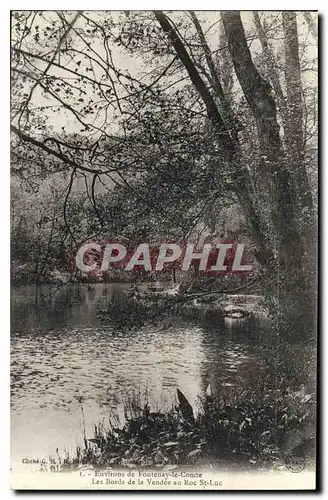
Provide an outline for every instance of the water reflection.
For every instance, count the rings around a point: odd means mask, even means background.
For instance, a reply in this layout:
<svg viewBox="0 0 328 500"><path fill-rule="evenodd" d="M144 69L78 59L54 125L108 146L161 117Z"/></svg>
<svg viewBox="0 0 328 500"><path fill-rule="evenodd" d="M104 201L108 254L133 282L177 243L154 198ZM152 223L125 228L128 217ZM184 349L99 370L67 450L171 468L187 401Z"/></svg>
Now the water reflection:
<svg viewBox="0 0 328 500"><path fill-rule="evenodd" d="M44 456L58 448L73 447L81 436L82 417L81 408L82 403L87 429L99 420L101 413L107 414L109 407L115 411L133 394L139 395L143 401L148 400L153 407L170 407L174 401L176 388L180 388L193 404L209 383L217 394L224 395L236 386L241 390L246 387L252 377L257 377L261 367L252 338L255 326L246 327L244 322L234 322L218 329L212 324L203 325L179 322L177 318L170 327L164 330L160 325L144 326L138 329L121 331L111 322L102 323L97 316L97 310L106 308L109 299L120 294L127 285L117 284L98 284L91 287L68 285L52 295L50 287L23 287L12 290L12 340L11 344L12 406L12 454L19 461L24 456Z"/></svg>

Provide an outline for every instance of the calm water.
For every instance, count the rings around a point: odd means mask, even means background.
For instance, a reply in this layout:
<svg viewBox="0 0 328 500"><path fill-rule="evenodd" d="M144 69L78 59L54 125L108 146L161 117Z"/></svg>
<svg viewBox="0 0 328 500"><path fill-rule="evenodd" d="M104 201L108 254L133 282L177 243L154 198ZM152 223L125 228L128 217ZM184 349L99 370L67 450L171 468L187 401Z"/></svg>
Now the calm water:
<svg viewBox="0 0 328 500"><path fill-rule="evenodd" d="M127 285L117 284L96 284L89 290L84 286L72 285L66 286L50 297L51 287L22 287L12 290L12 338L11 342L12 408L12 464L17 467L23 457L47 458L58 447L60 451L72 450L81 440L84 419L88 437L92 437L93 425L109 414L109 409L113 409L119 416L123 414L123 403L137 393L144 400L148 399L153 408L171 407L178 387L194 405L198 395L203 394L209 382L215 392L223 395L232 390L247 388L258 376L261 365L256 352L256 343L241 321L227 320L224 328L219 328L181 322L176 317L168 329L161 320L156 325L126 330L97 318L97 311L105 308L113 294L119 295Z"/></svg>

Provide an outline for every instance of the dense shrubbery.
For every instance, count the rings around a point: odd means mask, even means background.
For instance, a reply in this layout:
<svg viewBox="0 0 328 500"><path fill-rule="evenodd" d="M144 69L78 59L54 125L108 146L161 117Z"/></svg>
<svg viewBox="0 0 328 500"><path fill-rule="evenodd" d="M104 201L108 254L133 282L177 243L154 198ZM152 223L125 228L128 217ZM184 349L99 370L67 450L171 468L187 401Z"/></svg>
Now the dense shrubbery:
<svg viewBox="0 0 328 500"><path fill-rule="evenodd" d="M78 467L81 463L101 467L158 467L174 468L185 465L205 465L232 461L241 465L247 463L254 467L281 463L287 454L294 453L300 456L313 456L314 452L315 405L312 395L306 394L303 388L298 391L289 391L270 390L265 394L255 394L253 390L232 397L229 401L214 399L208 395L198 401L198 413L195 418L191 406L182 393L178 389L178 403L170 412L152 412L147 403L143 409L131 402L129 408L129 417L123 427L113 423L106 430L103 424L95 427L94 437L90 438L84 437L84 447L78 447L74 457L66 456L56 465L64 469Z"/></svg>

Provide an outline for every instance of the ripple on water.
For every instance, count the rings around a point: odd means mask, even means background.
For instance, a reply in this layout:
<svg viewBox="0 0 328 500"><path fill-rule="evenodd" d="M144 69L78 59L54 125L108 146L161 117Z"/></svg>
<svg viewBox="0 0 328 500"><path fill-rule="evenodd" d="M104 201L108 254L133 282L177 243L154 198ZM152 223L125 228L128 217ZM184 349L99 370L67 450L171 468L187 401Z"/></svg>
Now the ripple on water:
<svg viewBox="0 0 328 500"><path fill-rule="evenodd" d="M31 306L26 313L26 309L17 296L13 314L17 313L19 327L12 337L11 352L12 425L15 430L13 434L13 450L22 455L22 447L29 456L33 456L33 447L40 446L45 453L77 439L80 435L82 401L86 423L97 421L101 407L116 409L129 397L136 393L148 399L152 405L171 407L178 386L193 404L210 382L213 390L219 393L225 387L229 389L235 385L247 387L249 376L258 370L260 365L252 346L245 337L231 338L231 327L228 333L210 330L195 325L181 324L163 331L161 327L144 327L136 331L118 332L114 326L101 324L95 312L103 308L109 294L103 296L103 287L107 287L109 292L111 285L97 285L91 299L90 292L82 291L82 302L65 311L54 313L55 305L51 304L47 314L40 315ZM72 286L64 297L77 292ZM83 306L87 299L88 303L87 311Z"/></svg>

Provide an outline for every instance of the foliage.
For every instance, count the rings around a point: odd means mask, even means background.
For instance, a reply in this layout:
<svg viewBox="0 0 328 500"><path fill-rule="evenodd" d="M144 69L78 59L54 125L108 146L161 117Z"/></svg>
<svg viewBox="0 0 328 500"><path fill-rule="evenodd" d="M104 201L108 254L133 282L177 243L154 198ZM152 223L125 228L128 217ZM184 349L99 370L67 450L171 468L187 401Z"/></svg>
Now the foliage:
<svg viewBox="0 0 328 500"><path fill-rule="evenodd" d="M103 423L95 427L94 438L84 438L84 447L78 447L75 456L62 458L59 465L61 470L73 469L82 464L104 467L142 468L152 467L169 469L185 465L214 464L222 458L240 464L246 462L252 467L280 465L286 451L313 456L313 446L305 443L313 443L315 420L315 409L312 396L302 391L271 391L261 394L256 394L251 390L235 396L228 401L216 399L209 395L198 400L198 415L194 417L191 406L182 393L178 390L178 403L172 410L165 413L158 411L153 413L147 404L142 408L132 402L127 420L123 427L118 426L113 417L110 427L106 429Z"/></svg>
<svg viewBox="0 0 328 500"><path fill-rule="evenodd" d="M17 11L12 13L12 171L27 188L37 193L43 181L57 174L67 187L60 200L53 199L47 206L54 213L61 208L58 236L49 238L49 228L40 226L39 236L26 227L23 246L30 247L36 281L44 277L57 260L61 266L61 252L74 252L80 242L96 236L128 239L132 242L172 238L184 241L209 236L220 237L228 217L223 212L230 208L243 217L242 235L250 239L256 252L272 252L272 262L263 264L270 278L278 274L285 276L278 287L268 287L268 295L281 293L286 307L302 309L313 319L313 306L307 299L316 281L315 273L310 271L314 264L316 180L315 155L317 127L316 49L314 18L300 13L243 13L227 11L214 14L187 12L107 12ZM19 237L13 236L13 251L24 265L27 257L19 246ZM295 295L294 289L306 291L302 298Z"/></svg>

